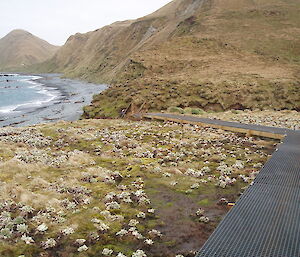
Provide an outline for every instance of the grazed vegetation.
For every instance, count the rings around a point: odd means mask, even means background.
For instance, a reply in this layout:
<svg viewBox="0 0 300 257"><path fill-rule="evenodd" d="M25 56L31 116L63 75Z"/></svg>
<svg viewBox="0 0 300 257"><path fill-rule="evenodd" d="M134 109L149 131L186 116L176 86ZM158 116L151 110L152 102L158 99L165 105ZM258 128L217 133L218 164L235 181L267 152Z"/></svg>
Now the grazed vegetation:
<svg viewBox="0 0 300 257"><path fill-rule="evenodd" d="M233 133L187 125L182 126L177 124L148 122L133 122L117 120L87 120L70 123L60 122L56 124L40 125L29 128L0 128L0 256L110 256L155 257L192 256L202 245L228 210L227 203L234 202L243 191L249 185L272 151L276 142L254 138L243 137Z"/></svg>

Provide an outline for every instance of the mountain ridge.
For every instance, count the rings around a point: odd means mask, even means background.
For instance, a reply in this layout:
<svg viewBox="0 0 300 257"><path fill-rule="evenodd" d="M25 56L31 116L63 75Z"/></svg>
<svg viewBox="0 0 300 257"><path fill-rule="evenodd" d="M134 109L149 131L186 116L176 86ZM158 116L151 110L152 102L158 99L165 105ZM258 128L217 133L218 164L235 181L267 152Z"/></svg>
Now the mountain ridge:
<svg viewBox="0 0 300 257"><path fill-rule="evenodd" d="M46 41L35 36L29 32L21 29L17 29L12 31L2 38L0 40L0 70L17 70L34 64L43 62L52 57L58 48L58 46L51 45Z"/></svg>

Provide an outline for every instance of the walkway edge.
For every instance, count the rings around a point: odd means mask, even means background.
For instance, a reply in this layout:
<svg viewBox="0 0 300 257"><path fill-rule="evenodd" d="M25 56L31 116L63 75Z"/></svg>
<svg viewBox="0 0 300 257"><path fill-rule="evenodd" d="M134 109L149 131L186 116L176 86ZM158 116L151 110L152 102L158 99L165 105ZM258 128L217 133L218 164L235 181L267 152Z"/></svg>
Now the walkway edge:
<svg viewBox="0 0 300 257"><path fill-rule="evenodd" d="M254 129L236 128L238 127L220 125L216 124L203 122L199 121L192 121L184 119L184 117L182 114L182 119L180 118L176 118L164 116L160 116L153 114L144 114L143 116L144 118L160 120L167 121L171 121L179 123L190 124L196 125L204 127L210 127L224 130L229 131L246 134L248 136L257 136L275 139L282 139L287 135L283 134L260 131ZM192 117L194 116L189 116Z"/></svg>

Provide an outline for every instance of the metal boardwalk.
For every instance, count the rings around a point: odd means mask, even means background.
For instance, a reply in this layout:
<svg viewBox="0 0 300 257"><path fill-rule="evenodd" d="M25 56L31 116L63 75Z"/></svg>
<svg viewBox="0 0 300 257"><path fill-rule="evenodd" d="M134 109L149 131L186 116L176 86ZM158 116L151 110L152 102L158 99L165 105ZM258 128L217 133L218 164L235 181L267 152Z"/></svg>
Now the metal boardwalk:
<svg viewBox="0 0 300 257"><path fill-rule="evenodd" d="M300 132L291 130L254 125L249 125L215 120L203 119L195 117L165 114L146 114L147 117L160 115L170 120L174 119L194 122L197 121L208 124L219 124L229 126L237 126L248 129L281 134L286 136L284 139L272 156L272 157L264 166L254 181L253 185L248 188L236 203L235 207L231 209L196 256L197 257L300 257Z"/></svg>

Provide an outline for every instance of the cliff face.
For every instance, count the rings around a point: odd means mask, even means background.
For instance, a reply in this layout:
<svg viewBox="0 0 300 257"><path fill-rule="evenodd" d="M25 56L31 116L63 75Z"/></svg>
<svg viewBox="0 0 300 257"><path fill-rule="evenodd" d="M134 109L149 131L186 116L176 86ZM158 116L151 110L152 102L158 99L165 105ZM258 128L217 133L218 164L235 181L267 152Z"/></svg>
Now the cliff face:
<svg viewBox="0 0 300 257"><path fill-rule="evenodd" d="M62 71L68 76L99 82L109 82L112 86L107 91L95 97L93 104L85 109L85 117L114 117L118 115L120 108L126 108L131 104L132 111L138 110L142 105L149 110L162 110L171 106L190 107L198 107L208 110L218 110L251 108L293 109L300 109L299 86L300 40L300 20L298 16L300 9L300 2L288 0L176 0L154 13L134 21L119 22L90 33L73 35L51 60L43 66L50 71Z"/></svg>
<svg viewBox="0 0 300 257"><path fill-rule="evenodd" d="M31 65L45 61L53 56L56 51L57 51L58 47L54 46L43 40L37 37L26 31L20 30L14 30L1 39L0 40L0 70L7 70L24 68Z"/></svg>

